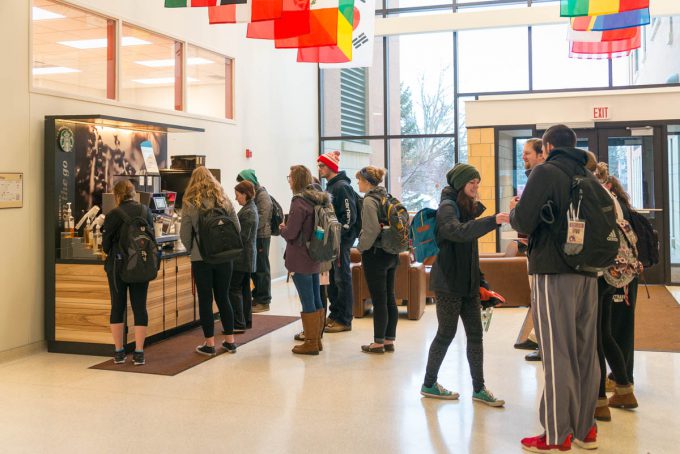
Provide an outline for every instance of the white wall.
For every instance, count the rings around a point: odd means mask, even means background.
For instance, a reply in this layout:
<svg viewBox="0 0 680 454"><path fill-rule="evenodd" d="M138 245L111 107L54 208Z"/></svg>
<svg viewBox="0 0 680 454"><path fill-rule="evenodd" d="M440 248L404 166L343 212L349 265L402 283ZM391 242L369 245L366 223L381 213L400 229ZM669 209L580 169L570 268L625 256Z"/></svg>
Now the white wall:
<svg viewBox="0 0 680 454"><path fill-rule="evenodd" d="M116 103L74 99L30 90L29 15L30 0L2 0L0 4L0 39L5 43L3 69L0 73L0 132L5 139L0 152L0 172L24 172L24 208L0 211L0 352L38 342L44 339L43 326L43 209L43 128L45 115L104 114L149 121L205 128L206 132L169 135L169 154L206 154L208 167L221 168L225 187L230 195L237 171L247 167L256 169L260 179L286 208L290 198L286 175L291 164L314 165L318 147L317 78L316 65L296 64L294 51L273 50L272 43L245 39L244 25L209 26L206 12L203 8L166 10L162 0L80 0L72 2L93 10L129 20L134 23L234 57L236 61L236 121L212 120L169 111L159 112L122 106ZM282 244L276 239L271 253L274 276L283 274ZM254 159L245 159L245 148L254 150Z"/></svg>

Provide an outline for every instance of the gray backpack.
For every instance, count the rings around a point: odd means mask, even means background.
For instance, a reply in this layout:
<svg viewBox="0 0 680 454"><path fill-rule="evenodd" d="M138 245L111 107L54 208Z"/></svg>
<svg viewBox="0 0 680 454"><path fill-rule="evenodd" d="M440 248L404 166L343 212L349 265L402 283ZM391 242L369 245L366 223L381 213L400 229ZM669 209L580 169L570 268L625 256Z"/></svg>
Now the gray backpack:
<svg viewBox="0 0 680 454"><path fill-rule="evenodd" d="M333 206L330 204L326 205L314 205L314 229L311 238L307 244L310 257L317 262L330 262L336 260L340 253L341 225L337 219Z"/></svg>

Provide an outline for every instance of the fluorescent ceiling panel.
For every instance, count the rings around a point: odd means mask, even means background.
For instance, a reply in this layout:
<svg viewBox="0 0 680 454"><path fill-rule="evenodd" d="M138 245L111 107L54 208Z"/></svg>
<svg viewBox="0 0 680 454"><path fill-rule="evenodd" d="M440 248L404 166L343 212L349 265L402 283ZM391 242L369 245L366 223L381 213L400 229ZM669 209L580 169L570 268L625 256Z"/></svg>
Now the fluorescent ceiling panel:
<svg viewBox="0 0 680 454"><path fill-rule="evenodd" d="M32 71L33 75L44 75L63 74L76 73L81 72L80 70L66 67L53 66L51 67L43 67L33 68Z"/></svg>
<svg viewBox="0 0 680 454"><path fill-rule="evenodd" d="M136 61L135 63L145 66L154 68L169 67L175 67L175 59L161 59L159 60L154 60ZM211 64L215 63L211 60L199 57L187 58L187 65L191 66Z"/></svg>
<svg viewBox="0 0 680 454"><path fill-rule="evenodd" d="M48 20L61 19L66 17L62 15L57 13L56 13L37 7L32 7L32 17L33 21Z"/></svg>
<svg viewBox="0 0 680 454"><path fill-rule="evenodd" d="M83 50L86 49L91 49L106 48L108 44L107 38L102 38L100 39L77 40L73 41L59 41L58 44ZM123 37L121 45L124 46L149 45L153 43L134 37Z"/></svg>
<svg viewBox="0 0 680 454"><path fill-rule="evenodd" d="M134 82L146 85L153 85L172 84L176 81L174 77L166 77L164 78L155 78L137 79L133 79L133 83ZM188 82L197 82L200 80L189 77L187 79Z"/></svg>

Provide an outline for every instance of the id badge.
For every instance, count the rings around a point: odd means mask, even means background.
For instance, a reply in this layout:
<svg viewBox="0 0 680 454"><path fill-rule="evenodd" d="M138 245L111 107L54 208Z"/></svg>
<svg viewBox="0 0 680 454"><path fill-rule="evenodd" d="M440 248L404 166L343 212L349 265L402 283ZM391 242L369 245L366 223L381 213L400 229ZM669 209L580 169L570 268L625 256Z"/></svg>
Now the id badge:
<svg viewBox="0 0 680 454"><path fill-rule="evenodd" d="M585 222L580 220L577 220L568 222L567 243L571 245L578 245L582 246L584 244L585 230Z"/></svg>

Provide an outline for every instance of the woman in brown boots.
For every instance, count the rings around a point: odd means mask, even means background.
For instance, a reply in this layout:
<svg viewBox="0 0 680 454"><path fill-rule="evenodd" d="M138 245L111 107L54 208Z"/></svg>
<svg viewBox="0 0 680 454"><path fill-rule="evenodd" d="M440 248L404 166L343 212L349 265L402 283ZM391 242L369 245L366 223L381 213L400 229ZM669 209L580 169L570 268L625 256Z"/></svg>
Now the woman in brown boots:
<svg viewBox="0 0 680 454"><path fill-rule="evenodd" d="M321 264L310 257L307 245L314 233L315 223L314 206L319 205L325 205L330 204L330 198L327 193L317 190L312 184L312 175L308 168L299 165L291 167L288 179L293 194L287 223L281 225L281 236L286 240L285 261L286 268L292 273L292 278L298 292L302 306L301 316L304 334L304 343L296 346L291 350L297 354L318 355L322 348L320 336L324 326L324 310L321 298L319 276Z"/></svg>

